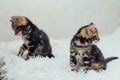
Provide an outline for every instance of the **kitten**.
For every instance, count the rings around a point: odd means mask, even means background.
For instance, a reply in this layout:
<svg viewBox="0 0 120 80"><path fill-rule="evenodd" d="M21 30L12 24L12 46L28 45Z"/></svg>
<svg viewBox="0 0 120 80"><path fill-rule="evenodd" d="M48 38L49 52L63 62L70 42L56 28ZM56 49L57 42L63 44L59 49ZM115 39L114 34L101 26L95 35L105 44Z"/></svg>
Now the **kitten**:
<svg viewBox="0 0 120 80"><path fill-rule="evenodd" d="M117 57L112 57L108 59L104 59L103 55L102 54L97 46L93 44L100 42L98 41L100 40L98 35L98 31L93 23L91 23L87 25L82 27L82 28L79 29L77 33L76 33L71 41L70 52L70 62L71 70L74 71L79 71L77 70L81 67L85 68L83 69L85 73L86 72L91 69L93 69L97 71L102 70L100 69L105 69L106 67L107 62L108 62L114 59L117 59Z"/></svg>
<svg viewBox="0 0 120 80"><path fill-rule="evenodd" d="M84 26L78 30L78 31L74 36L71 41L70 52L70 62L71 70L74 71L78 71L79 67L85 67L85 68L90 66L91 65L90 62L89 58L91 57L89 57L91 50L91 46L93 43L97 43L99 40L98 33L97 29L96 29L94 24L92 23L89 24L85 26Z"/></svg>
<svg viewBox="0 0 120 80"><path fill-rule="evenodd" d="M24 53L27 49L28 51L28 52L26 56L25 60L27 60L31 57L33 56L37 56L39 55L44 57L48 56L50 58L55 56L52 54L52 49L50 44L49 39L46 33L41 30L36 27L38 26L36 26L27 18L23 16L12 16L10 21L12 22L12 29L14 30L15 34L15 35L19 35L23 37L22 38L24 42L22 46L21 46L19 51L18 56L23 56Z"/></svg>

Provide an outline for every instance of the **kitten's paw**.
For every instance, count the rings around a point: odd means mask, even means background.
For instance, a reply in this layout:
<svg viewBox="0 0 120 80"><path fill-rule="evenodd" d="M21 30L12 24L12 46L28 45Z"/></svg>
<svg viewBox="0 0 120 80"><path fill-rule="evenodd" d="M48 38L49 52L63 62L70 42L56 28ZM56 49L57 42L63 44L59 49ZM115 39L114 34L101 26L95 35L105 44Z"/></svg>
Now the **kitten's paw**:
<svg viewBox="0 0 120 80"><path fill-rule="evenodd" d="M83 72L87 73L89 69L90 71L91 69L91 67L86 66L85 68L84 66Z"/></svg>
<svg viewBox="0 0 120 80"><path fill-rule="evenodd" d="M27 54L24 60L29 60L30 56L29 58L29 54Z"/></svg>
<svg viewBox="0 0 120 80"><path fill-rule="evenodd" d="M71 69L71 71L78 72L78 70L76 69Z"/></svg>
<svg viewBox="0 0 120 80"><path fill-rule="evenodd" d="M19 52L17 55L18 56L20 56Z"/></svg>
<svg viewBox="0 0 120 80"><path fill-rule="evenodd" d="M97 72L101 72L103 69L102 70L102 65L99 65L96 70Z"/></svg>
<svg viewBox="0 0 120 80"><path fill-rule="evenodd" d="M24 60L28 60L30 59L26 57Z"/></svg>
<svg viewBox="0 0 120 80"><path fill-rule="evenodd" d="M92 65L92 69L96 71L97 72L103 71L102 70L103 65L102 65L95 63L93 64Z"/></svg>

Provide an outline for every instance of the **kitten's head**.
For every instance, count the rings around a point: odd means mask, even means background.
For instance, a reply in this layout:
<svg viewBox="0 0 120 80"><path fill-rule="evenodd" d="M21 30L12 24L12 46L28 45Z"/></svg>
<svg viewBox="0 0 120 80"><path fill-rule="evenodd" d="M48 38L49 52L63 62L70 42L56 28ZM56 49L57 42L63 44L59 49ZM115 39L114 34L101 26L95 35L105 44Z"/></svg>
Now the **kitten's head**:
<svg viewBox="0 0 120 80"><path fill-rule="evenodd" d="M15 32L15 35L21 35L23 26L27 25L28 21L27 21L26 17L22 16L12 16L10 22L12 22L12 28Z"/></svg>
<svg viewBox="0 0 120 80"><path fill-rule="evenodd" d="M79 37L86 38L84 39L88 40L86 39L91 40L92 43L97 43L100 39L98 33L98 31L93 23L91 23L83 27L78 31L77 36Z"/></svg>

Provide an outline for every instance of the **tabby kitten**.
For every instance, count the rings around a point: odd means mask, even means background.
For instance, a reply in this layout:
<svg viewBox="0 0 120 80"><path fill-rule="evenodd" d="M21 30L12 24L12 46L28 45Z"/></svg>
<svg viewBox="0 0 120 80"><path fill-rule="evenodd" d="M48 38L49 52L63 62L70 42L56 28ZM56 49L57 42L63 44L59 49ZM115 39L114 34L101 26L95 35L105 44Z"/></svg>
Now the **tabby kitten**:
<svg viewBox="0 0 120 80"><path fill-rule="evenodd" d="M21 35L24 42L22 46L21 46L19 51L18 56L23 56L23 54L27 49L28 51L28 52L26 56L25 60L27 60L32 56L37 56L39 55L44 57L48 56L50 58L55 56L52 54L52 49L50 44L49 39L46 33L39 29L27 18L23 16L12 16L11 19L12 24L12 28L15 32L15 35Z"/></svg>
<svg viewBox="0 0 120 80"><path fill-rule="evenodd" d="M77 70L81 67L84 67L86 69L90 67L91 65L90 59L91 57L90 51L91 53L91 47L93 43L97 43L99 40L98 33L97 29L96 29L94 24L92 23L91 23L89 24L85 26L84 26L78 30L78 31L74 36L71 41L70 52L70 62L71 70L74 71L79 71Z"/></svg>
<svg viewBox="0 0 120 80"><path fill-rule="evenodd" d="M89 24L85 26L84 26L78 30L78 31L74 36L71 41L70 52L70 62L71 70L74 71L79 71L77 70L81 67L83 67L84 72L86 72L91 69L93 69L97 71L101 71L99 70L107 68L106 67L107 62L108 62L114 59L117 59L117 57L112 57L105 59L104 58L101 52L97 46L95 45L94 44L98 42L100 40L98 35L98 31L93 23L91 23Z"/></svg>

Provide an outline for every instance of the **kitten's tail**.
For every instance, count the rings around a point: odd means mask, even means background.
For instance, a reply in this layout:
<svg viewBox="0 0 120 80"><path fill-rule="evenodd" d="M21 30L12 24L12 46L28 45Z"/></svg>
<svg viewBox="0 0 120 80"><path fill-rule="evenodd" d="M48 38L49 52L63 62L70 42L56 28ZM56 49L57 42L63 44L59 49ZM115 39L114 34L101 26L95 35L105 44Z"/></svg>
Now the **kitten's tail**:
<svg viewBox="0 0 120 80"><path fill-rule="evenodd" d="M108 57L110 58L106 58L105 61L106 64L111 61L119 58L117 57Z"/></svg>
<svg viewBox="0 0 120 80"><path fill-rule="evenodd" d="M103 70L106 70L106 67L107 63L113 60L118 59L118 57L108 57L110 58L106 58L105 61L103 68Z"/></svg>
<svg viewBox="0 0 120 80"><path fill-rule="evenodd" d="M54 57L52 58L56 57L52 54L52 49L50 45L47 52L46 51L47 57L51 58Z"/></svg>
<svg viewBox="0 0 120 80"><path fill-rule="evenodd" d="M54 57L52 58L56 57L52 54L48 54L46 55L50 58Z"/></svg>

